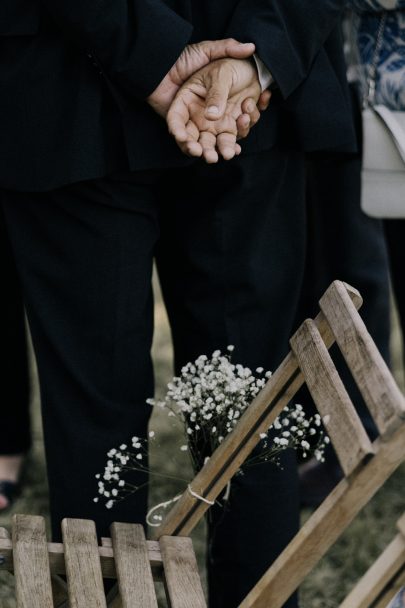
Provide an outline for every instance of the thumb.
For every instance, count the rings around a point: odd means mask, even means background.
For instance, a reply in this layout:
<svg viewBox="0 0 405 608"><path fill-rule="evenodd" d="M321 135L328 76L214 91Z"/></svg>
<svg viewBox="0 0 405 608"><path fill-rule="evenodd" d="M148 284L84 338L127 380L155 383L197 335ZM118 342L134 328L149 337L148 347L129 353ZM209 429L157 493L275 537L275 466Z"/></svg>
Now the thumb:
<svg viewBox="0 0 405 608"><path fill-rule="evenodd" d="M226 78L224 73L218 70L212 75L210 84L207 88L205 117L210 120L218 120L224 115L226 108L232 84L231 78ZM223 78L219 78L221 74Z"/></svg>
<svg viewBox="0 0 405 608"><path fill-rule="evenodd" d="M237 59L242 59L247 58L253 55L255 51L255 45L252 43L242 43L232 38L227 39L201 42L201 45L204 52L209 58L210 62L224 57L229 57Z"/></svg>

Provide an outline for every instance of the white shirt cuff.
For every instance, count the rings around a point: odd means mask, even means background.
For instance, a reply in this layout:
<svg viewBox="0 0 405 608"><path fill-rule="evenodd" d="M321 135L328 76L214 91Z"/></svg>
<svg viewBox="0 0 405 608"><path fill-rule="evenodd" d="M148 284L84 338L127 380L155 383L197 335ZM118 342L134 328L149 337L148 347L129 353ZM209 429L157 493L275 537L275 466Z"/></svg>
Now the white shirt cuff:
<svg viewBox="0 0 405 608"><path fill-rule="evenodd" d="M258 76L262 91L266 90L272 84L274 80L270 72L266 66L260 58L254 53L253 57L255 61L258 73Z"/></svg>

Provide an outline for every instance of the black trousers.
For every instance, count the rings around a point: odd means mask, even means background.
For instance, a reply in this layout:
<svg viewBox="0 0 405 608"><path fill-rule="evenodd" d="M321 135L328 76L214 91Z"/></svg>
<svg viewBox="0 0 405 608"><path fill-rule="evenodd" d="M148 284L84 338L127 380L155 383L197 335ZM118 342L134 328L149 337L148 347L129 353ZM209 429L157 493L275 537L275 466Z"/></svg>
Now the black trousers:
<svg viewBox="0 0 405 608"><path fill-rule="evenodd" d="M405 249L405 219L399 219L397 220L384 220L384 226L388 249L391 275L391 279L403 334L405 338L405 290L404 271Z"/></svg>
<svg viewBox="0 0 405 608"><path fill-rule="evenodd" d="M312 316L318 309L318 300L329 284L335 279L343 280L359 290L364 300L360 313L366 325L384 358L389 363L390 323L390 301L388 257L382 222L367 216L361 211L360 204L361 154L326 154L321 157L313 157L307 161L308 254L305 283L299 317ZM336 347L333 350L341 374L362 419L363 423L372 437L377 433L370 414L363 402L351 375Z"/></svg>
<svg viewBox="0 0 405 608"><path fill-rule="evenodd" d="M0 438L0 455L13 455L25 453L30 449L31 441L29 407L30 394L29 385L29 376L23 302L20 284L6 227L3 211L0 207L0 271L2 279L2 296L0 300L0 307L2 362L1 384L2 388Z"/></svg>
<svg viewBox="0 0 405 608"><path fill-rule="evenodd" d="M146 491L118 504L111 512L93 502L96 486L94 475L104 467L106 451L135 435L145 436L150 412L144 401L153 394L153 375L150 354L153 330L152 263L156 259L172 330L177 368L200 354L235 345L234 360L250 366L274 369L286 354L301 291L305 260L305 233L304 162L301 155L276 150L212 166L197 163L185 169L126 174L75 185L46 193L5 193L4 207L23 285L40 378L54 537L59 538L60 519L66 516L96 519L99 535L107 535L111 521L145 521ZM252 472L235 481L227 512L214 514L210 526L209 576L211 608L235 608L298 529L297 481L295 456L287 453L283 470L273 466L253 467ZM286 605L296 607L295 597Z"/></svg>

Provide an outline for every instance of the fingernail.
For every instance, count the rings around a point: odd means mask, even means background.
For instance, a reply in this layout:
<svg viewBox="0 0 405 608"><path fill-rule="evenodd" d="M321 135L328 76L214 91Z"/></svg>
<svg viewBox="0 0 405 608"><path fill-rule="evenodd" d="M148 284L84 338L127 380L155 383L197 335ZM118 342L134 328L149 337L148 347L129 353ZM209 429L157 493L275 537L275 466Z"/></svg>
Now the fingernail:
<svg viewBox="0 0 405 608"><path fill-rule="evenodd" d="M219 108L216 106L209 106L207 110L209 114L218 114L219 112Z"/></svg>

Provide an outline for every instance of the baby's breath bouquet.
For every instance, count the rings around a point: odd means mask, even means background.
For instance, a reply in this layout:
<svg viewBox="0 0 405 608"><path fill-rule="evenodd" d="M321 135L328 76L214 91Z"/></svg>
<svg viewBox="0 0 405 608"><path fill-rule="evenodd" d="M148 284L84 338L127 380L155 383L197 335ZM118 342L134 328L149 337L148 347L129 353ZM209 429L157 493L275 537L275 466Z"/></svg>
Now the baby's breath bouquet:
<svg viewBox="0 0 405 608"><path fill-rule="evenodd" d="M240 418L271 376L271 372L265 372L263 368L257 368L254 374L249 368L232 362L233 346L229 346L225 355L218 350L209 358L202 354L197 360L184 366L179 377L175 377L167 386L167 392L162 400L149 399L148 403L167 412L168 417L178 418L184 427L187 439L180 447L180 451L188 453L195 472L199 471L209 457L232 431ZM320 461L324 461L324 451L329 438L325 435L319 413L308 418L302 406L298 404L293 406L287 406L266 433L261 435L260 445L245 462L239 473L241 474L248 467L269 461L279 465L279 455L283 450L290 448L301 451L304 458L313 455ZM104 500L107 508L112 508L115 502L137 491L137 487L125 480L125 474L131 470L166 477L165 472L151 472L146 464L147 441L158 441L157 434L150 429L148 438L132 437L130 446L123 444L118 448L111 449L107 454L108 460L103 474L97 474L99 496L93 500ZM153 508L151 525L158 525L162 517ZM157 507L167 507L180 497L176 497ZM187 485L190 480L181 479Z"/></svg>

